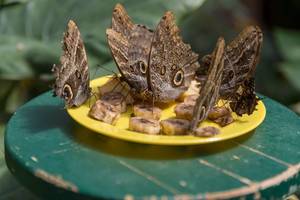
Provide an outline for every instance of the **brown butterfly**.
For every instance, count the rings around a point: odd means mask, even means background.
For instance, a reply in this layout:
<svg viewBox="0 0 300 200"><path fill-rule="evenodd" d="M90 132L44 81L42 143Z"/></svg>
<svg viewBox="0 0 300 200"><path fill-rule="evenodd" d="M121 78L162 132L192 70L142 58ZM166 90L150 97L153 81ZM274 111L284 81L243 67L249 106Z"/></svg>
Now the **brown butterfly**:
<svg viewBox="0 0 300 200"><path fill-rule="evenodd" d="M58 66L54 65L52 69L54 73L55 77L54 92L54 96L58 96L64 99L66 107L80 106L82 104L91 96L91 89L89 86L89 74L86 53L82 39L81 39L79 30L74 21L70 20L67 25L67 29L64 35L62 50L63 48L63 53L60 59L61 64Z"/></svg>
<svg viewBox="0 0 300 200"><path fill-rule="evenodd" d="M224 67L224 60L225 42L223 38L219 38L217 42L216 46L211 56L210 66L209 66L207 78L205 82L201 87L200 93L195 105L193 114L193 118L191 124L191 129L193 132L197 128L198 124L207 118L209 112L215 105L218 102L219 98L219 91L221 84Z"/></svg>
<svg viewBox="0 0 300 200"><path fill-rule="evenodd" d="M188 87L194 75L196 68L199 67L198 59L198 55L192 51L190 45L184 43L179 34L179 29L175 24L172 12L166 12L156 28L155 32L142 25L133 23L122 5L118 4L114 8L112 20L112 27L106 31L109 45L115 61L123 78L131 87L134 91L135 95L143 99L159 102L166 102L174 100L180 96Z"/></svg>
<svg viewBox="0 0 300 200"><path fill-rule="evenodd" d="M224 69L222 81L220 88L220 97L227 100L231 101L230 106L233 112L235 112L239 115L247 113L249 116L254 111L257 104L258 99L255 94L255 90L254 77L256 67L259 60L261 49L263 36L261 31L258 26L248 26L230 43L226 46L225 50L224 59ZM207 70L209 65L211 61L211 55L207 55L201 59L201 67L197 70L196 75L197 79L203 84L207 78Z"/></svg>

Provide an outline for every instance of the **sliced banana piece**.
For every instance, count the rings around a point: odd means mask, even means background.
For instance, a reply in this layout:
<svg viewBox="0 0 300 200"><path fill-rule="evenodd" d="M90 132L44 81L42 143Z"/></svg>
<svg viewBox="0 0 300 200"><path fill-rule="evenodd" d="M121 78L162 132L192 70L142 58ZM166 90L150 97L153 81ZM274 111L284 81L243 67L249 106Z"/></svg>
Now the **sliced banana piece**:
<svg viewBox="0 0 300 200"><path fill-rule="evenodd" d="M230 110L227 108L223 106L224 107L216 107L218 106L214 107L210 110L208 115L208 119L213 120L217 119L223 116L230 114Z"/></svg>
<svg viewBox="0 0 300 200"><path fill-rule="evenodd" d="M199 95L200 87L200 83L198 81L194 80L192 80L189 87L178 99L180 101L184 101L184 100L187 96L194 95Z"/></svg>
<svg viewBox="0 0 300 200"><path fill-rule="evenodd" d="M132 96L131 95L130 91L130 87L125 81L121 81L120 79L121 78L116 75L114 76L112 76L106 83L99 87L98 86L98 90L101 97L102 96L107 93L112 92L120 92L125 98L126 96L126 103L129 104L133 104L134 100Z"/></svg>
<svg viewBox="0 0 300 200"><path fill-rule="evenodd" d="M223 127L233 122L234 120L231 114L231 112L228 108L224 107L215 107L209 112L208 116L208 120L209 119L214 122L218 124L222 127Z"/></svg>
<svg viewBox="0 0 300 200"><path fill-rule="evenodd" d="M193 113L194 105L184 103L180 103L175 106L174 111L176 115L177 118L183 119L192 120L193 116Z"/></svg>
<svg viewBox="0 0 300 200"><path fill-rule="evenodd" d="M167 120L163 120L160 122L162 129L163 134L168 135L187 135L189 130L190 123L188 120L182 119L165 119Z"/></svg>
<svg viewBox="0 0 300 200"><path fill-rule="evenodd" d="M198 94L193 94L195 95L189 95L185 97L184 102L184 103L192 105L195 105L196 103L196 101L199 96Z"/></svg>
<svg viewBox="0 0 300 200"><path fill-rule="evenodd" d="M106 102L116 107L119 111L123 113L124 111L125 113L127 109L126 105L127 107L126 103L125 98L120 92L110 92L106 93L100 98L101 100Z"/></svg>
<svg viewBox="0 0 300 200"><path fill-rule="evenodd" d="M114 106L107 102L99 100L97 100L93 105L90 110L89 112L89 116L93 118L110 124L115 125L117 121L120 116L120 110L118 109Z"/></svg>
<svg viewBox="0 0 300 200"><path fill-rule="evenodd" d="M218 124L222 127L226 126L232 123L233 121L234 123L234 120L231 114L230 114L223 116L214 120L211 120Z"/></svg>
<svg viewBox="0 0 300 200"><path fill-rule="evenodd" d="M161 109L148 104L137 104L133 106L133 110L134 116L141 117L148 119L152 119L159 120L161 115Z"/></svg>
<svg viewBox="0 0 300 200"><path fill-rule="evenodd" d="M205 127L200 127L196 129L195 128L194 134L195 136L202 137L210 137L214 136L218 134L220 134L220 130L217 128L212 126L209 126Z"/></svg>
<svg viewBox="0 0 300 200"><path fill-rule="evenodd" d="M135 131L152 135L156 135L160 133L160 129L161 129L159 122L159 121L152 119L148 119L140 117L131 117L129 123L129 129L133 131Z"/></svg>

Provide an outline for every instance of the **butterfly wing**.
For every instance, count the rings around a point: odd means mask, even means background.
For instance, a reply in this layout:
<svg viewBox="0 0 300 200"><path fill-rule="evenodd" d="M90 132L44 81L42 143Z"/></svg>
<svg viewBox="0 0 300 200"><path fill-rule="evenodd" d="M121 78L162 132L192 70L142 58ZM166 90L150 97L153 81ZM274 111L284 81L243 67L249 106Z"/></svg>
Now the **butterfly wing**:
<svg viewBox="0 0 300 200"><path fill-rule="evenodd" d="M63 42L63 53L60 59L60 66L56 66L54 65L53 69L55 77L54 94L55 96L59 96L64 99L67 107L79 106L85 102L90 96L91 90L89 86L89 74L86 53L83 42L81 38L79 30L75 23L71 19L67 26L67 30L64 35Z"/></svg>
<svg viewBox="0 0 300 200"><path fill-rule="evenodd" d="M176 24L172 13L167 11L160 21L155 31L152 41L148 72L148 84L155 101L166 102L177 99L187 88L194 76L194 73L199 64L197 60L199 55L193 52L190 45L184 43L179 33L179 29Z"/></svg>
<svg viewBox="0 0 300 200"><path fill-rule="evenodd" d="M129 57L127 67L129 67L129 71L127 71L128 75L128 80L133 86L137 93L145 91L148 87L147 80L147 75L146 75L148 67L148 63L151 45L151 41L153 36L153 32L144 26L139 25L135 25L131 35L129 39L129 48L128 55Z"/></svg>
<svg viewBox="0 0 300 200"><path fill-rule="evenodd" d="M220 94L221 98L231 101L230 106L233 112L235 112L240 115L247 113L249 116L254 111L257 104L258 99L255 94L254 73L259 60L261 49L263 37L262 32L259 27L255 26L248 26L229 44L226 47L225 51L224 68L222 82L220 88ZM207 79L207 69L210 64L211 60L211 55L207 55L201 59L201 67L197 71L197 79L201 82L202 86Z"/></svg>
<svg viewBox="0 0 300 200"><path fill-rule="evenodd" d="M118 3L115 7L113 11L112 18L112 24L111 29L119 33L128 39L131 34L134 27L134 24L131 19L128 15L125 9L122 5Z"/></svg>
<svg viewBox="0 0 300 200"><path fill-rule="evenodd" d="M191 130L195 130L200 122L201 122L206 119L210 110L214 107L217 102L219 98L219 89L221 84L223 71L224 67L224 58L225 42L223 38L219 38L217 42L216 46L211 56L211 60L208 72L208 75L204 85L201 87L200 94L196 102L194 109L193 115L193 119L191 123Z"/></svg>
<svg viewBox="0 0 300 200"><path fill-rule="evenodd" d="M237 115L242 116L243 114L247 114L249 115L253 113L258 103L259 98L256 96L255 91L255 85L254 78L248 78L242 83L241 88L241 90L235 93L233 97L232 96L232 101L230 102L230 106L231 110L237 114Z"/></svg>
<svg viewBox="0 0 300 200"><path fill-rule="evenodd" d="M259 27L255 26L248 26L227 46L225 51L224 70L223 78L222 83L220 89L220 95L225 99L229 99L233 96L232 94L236 93L245 80L253 77L259 60L259 56L261 51L262 41L262 33Z"/></svg>
<svg viewBox="0 0 300 200"><path fill-rule="evenodd" d="M112 28L106 31L107 35L108 43L115 61L118 67L120 72L126 81L137 94L147 89L146 70L147 72L149 55L150 51L151 41L153 34L151 30L144 26L139 25L132 22L125 9L121 4L117 4L114 9L113 13L112 22Z"/></svg>

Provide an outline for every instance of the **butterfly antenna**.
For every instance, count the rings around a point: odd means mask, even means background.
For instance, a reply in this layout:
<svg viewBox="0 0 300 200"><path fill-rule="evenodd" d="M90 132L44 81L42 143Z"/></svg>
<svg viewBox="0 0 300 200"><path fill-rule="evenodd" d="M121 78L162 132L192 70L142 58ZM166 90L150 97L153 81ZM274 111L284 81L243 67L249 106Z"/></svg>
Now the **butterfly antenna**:
<svg viewBox="0 0 300 200"><path fill-rule="evenodd" d="M122 101L122 104L124 100L126 103L126 100L129 95L130 91L129 89L126 95L125 95Z"/></svg>
<svg viewBox="0 0 300 200"><path fill-rule="evenodd" d="M92 91L91 92L91 97L95 97L96 102L97 101L98 97L96 93ZM89 108L91 108L91 98L89 98Z"/></svg>
<svg viewBox="0 0 300 200"><path fill-rule="evenodd" d="M105 68L105 67L98 64L99 65L97 65L99 69L102 69L107 72L112 73L116 75L117 75L117 73L110 69Z"/></svg>
<svg viewBox="0 0 300 200"><path fill-rule="evenodd" d="M123 89L127 86L124 84L122 84L122 82L120 82L121 86L121 91L123 91Z"/></svg>
<svg viewBox="0 0 300 200"><path fill-rule="evenodd" d="M94 79L99 69L100 68L96 68L96 69L92 75L91 79Z"/></svg>
<svg viewBox="0 0 300 200"><path fill-rule="evenodd" d="M154 116L154 93L152 96L152 116Z"/></svg>
<svg viewBox="0 0 300 200"><path fill-rule="evenodd" d="M112 93L120 84L122 85L120 81L118 82L117 82L111 90ZM114 77L113 80L118 79L118 77Z"/></svg>

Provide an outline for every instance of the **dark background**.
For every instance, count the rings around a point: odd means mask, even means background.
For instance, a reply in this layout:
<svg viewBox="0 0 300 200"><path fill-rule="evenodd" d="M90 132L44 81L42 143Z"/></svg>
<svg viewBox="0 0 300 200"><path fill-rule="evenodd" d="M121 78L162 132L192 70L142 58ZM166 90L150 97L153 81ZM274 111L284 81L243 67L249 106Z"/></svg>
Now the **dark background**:
<svg viewBox="0 0 300 200"><path fill-rule="evenodd" d="M104 73L99 68L95 74L98 64L117 71L106 42L105 29L110 26L112 9L117 2L122 3L135 23L142 23L154 29L160 18L167 9L174 12L185 42L191 43L192 47L201 57L211 52L219 36L223 36L228 44L246 25L258 25L262 28L264 35L264 40L261 59L256 72L257 91L286 105L299 114L300 111L300 0L275 0L271 1L265 0L169 0L129 0L125 1L105 0L63 0L24 0L20 1L6 0L0 0L0 140L0 172L5 170L5 165L3 160L3 130L8 119L16 109L30 99L48 90L53 82L53 77L50 71L54 63L58 63L61 52L60 42L68 20L72 19L76 21L82 34L87 50L89 65L92 78L96 78L98 73ZM0 195L11 190L9 184L14 185L20 192L5 193L10 199L19 195L25 198L24 192L28 195L28 199L34 198L15 183L5 171L4 176L0 175Z"/></svg>

